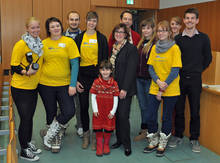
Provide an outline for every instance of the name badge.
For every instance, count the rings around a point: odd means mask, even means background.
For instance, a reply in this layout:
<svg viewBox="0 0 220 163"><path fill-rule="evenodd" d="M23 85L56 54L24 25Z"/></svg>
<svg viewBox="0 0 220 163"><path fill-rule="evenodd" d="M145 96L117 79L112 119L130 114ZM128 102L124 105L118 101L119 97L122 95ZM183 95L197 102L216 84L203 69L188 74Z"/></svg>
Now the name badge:
<svg viewBox="0 0 220 163"><path fill-rule="evenodd" d="M97 43L97 40L95 39L91 39L90 38L89 43L93 43L93 44Z"/></svg>
<svg viewBox="0 0 220 163"><path fill-rule="evenodd" d="M65 46L65 43L59 43L58 46L64 48L65 48L66 44Z"/></svg>

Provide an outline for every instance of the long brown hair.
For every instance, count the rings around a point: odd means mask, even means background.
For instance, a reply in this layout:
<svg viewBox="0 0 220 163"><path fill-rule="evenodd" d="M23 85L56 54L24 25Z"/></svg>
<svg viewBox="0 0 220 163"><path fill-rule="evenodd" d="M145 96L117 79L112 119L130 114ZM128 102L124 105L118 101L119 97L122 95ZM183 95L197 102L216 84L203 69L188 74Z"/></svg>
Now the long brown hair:
<svg viewBox="0 0 220 163"><path fill-rule="evenodd" d="M145 38L142 34L142 28L146 26L150 26L153 30L153 33L151 38L147 44L147 45L143 47L142 52L142 53L147 54L150 49L152 45L155 41L156 37L155 26L155 21L151 18L143 20L140 24L141 33L142 37L137 46L137 49L139 49L142 45L145 39Z"/></svg>

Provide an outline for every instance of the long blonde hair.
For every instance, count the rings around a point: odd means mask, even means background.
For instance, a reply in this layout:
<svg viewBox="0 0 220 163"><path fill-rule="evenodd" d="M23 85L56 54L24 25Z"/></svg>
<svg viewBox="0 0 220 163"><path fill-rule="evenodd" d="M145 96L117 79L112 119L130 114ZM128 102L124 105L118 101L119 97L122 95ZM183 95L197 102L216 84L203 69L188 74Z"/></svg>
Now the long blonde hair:
<svg viewBox="0 0 220 163"><path fill-rule="evenodd" d="M141 33L142 37L137 46L137 49L139 49L142 45L145 39L145 38L142 34L142 28L146 26L150 26L153 30L153 33L151 38L147 44L147 45L143 47L142 52L142 53L147 54L150 49L152 45L155 41L156 36L155 27L155 21L151 18L143 20L140 24Z"/></svg>

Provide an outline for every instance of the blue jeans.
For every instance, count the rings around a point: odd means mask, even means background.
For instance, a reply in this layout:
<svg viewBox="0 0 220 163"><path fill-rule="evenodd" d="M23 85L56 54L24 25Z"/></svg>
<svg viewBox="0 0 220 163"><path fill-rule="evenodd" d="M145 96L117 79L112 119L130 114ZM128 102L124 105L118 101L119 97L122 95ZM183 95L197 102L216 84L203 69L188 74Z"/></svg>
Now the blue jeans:
<svg viewBox="0 0 220 163"><path fill-rule="evenodd" d="M137 89L137 96L139 104L139 106L141 110L141 129L147 129L147 122L146 115L147 109L149 98L149 90L151 82L151 79L146 79L138 78L136 79Z"/></svg>
<svg viewBox="0 0 220 163"><path fill-rule="evenodd" d="M169 97L162 97L163 101L163 110L162 123L162 127L161 131L167 135L168 135L171 133L172 127L172 114L176 103L179 96L173 96ZM161 101L159 101L157 100L155 95L149 94L149 103L147 111L147 120L148 132L151 133L156 133L158 130L158 112L159 106Z"/></svg>

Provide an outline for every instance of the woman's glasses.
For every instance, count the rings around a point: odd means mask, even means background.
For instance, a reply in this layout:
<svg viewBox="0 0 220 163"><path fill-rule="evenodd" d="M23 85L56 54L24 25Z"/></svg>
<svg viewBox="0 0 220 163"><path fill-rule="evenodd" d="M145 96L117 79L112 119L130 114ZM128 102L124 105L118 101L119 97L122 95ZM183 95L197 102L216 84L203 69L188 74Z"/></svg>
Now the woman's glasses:
<svg viewBox="0 0 220 163"><path fill-rule="evenodd" d="M119 34L126 33L124 31L116 31L114 32Z"/></svg>
<svg viewBox="0 0 220 163"><path fill-rule="evenodd" d="M160 33L164 33L169 31L167 30L158 30L155 32Z"/></svg>

